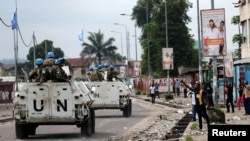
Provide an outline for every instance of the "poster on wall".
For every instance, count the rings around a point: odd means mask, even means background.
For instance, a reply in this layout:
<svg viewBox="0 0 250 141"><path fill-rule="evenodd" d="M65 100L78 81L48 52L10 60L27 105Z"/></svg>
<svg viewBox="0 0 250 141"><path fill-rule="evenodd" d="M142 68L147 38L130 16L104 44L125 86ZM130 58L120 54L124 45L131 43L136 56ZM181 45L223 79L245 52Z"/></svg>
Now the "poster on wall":
<svg viewBox="0 0 250 141"><path fill-rule="evenodd" d="M139 76L140 74L140 69L141 71L140 67L141 69L141 65L139 61L135 62L134 63L134 74L135 76Z"/></svg>
<svg viewBox="0 0 250 141"><path fill-rule="evenodd" d="M125 78L126 67L124 66L120 66L120 72L119 77L123 78L124 76Z"/></svg>
<svg viewBox="0 0 250 141"><path fill-rule="evenodd" d="M162 66L163 70L172 70L174 69L173 56L173 48L162 48Z"/></svg>
<svg viewBox="0 0 250 141"><path fill-rule="evenodd" d="M234 73L233 62L233 54L231 53L229 54L227 54L224 58L225 72L225 77L234 77Z"/></svg>
<svg viewBox="0 0 250 141"><path fill-rule="evenodd" d="M201 19L202 39L203 44L202 49L202 53L204 57L218 56L225 55L227 46L226 45L226 36L225 17L225 9L223 8L219 9L213 9L201 10Z"/></svg>

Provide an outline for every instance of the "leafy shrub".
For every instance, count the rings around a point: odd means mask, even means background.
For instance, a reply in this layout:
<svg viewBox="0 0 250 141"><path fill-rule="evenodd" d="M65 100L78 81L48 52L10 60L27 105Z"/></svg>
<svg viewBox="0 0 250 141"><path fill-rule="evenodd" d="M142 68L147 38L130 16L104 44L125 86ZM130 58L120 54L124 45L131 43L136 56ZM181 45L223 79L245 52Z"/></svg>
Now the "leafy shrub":
<svg viewBox="0 0 250 141"><path fill-rule="evenodd" d="M188 135L187 137L186 135L185 141L193 141L193 140L192 136Z"/></svg>
<svg viewBox="0 0 250 141"><path fill-rule="evenodd" d="M166 100L170 100L174 99L173 94L166 94L165 97Z"/></svg>
<svg viewBox="0 0 250 141"><path fill-rule="evenodd" d="M136 89L135 94L137 95L141 95L142 94L141 90Z"/></svg>
<svg viewBox="0 0 250 141"><path fill-rule="evenodd" d="M191 130L197 130L198 128L198 124L197 123L193 123L191 126Z"/></svg>

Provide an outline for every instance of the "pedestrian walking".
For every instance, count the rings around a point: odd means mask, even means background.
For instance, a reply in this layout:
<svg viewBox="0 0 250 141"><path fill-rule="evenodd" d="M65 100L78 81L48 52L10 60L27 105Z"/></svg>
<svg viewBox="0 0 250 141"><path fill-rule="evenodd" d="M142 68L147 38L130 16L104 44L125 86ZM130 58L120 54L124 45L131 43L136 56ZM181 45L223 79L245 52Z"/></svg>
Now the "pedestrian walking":
<svg viewBox="0 0 250 141"><path fill-rule="evenodd" d="M176 92L176 96L179 97L180 95L180 82L177 78L175 84Z"/></svg>
<svg viewBox="0 0 250 141"><path fill-rule="evenodd" d="M159 90L159 86L161 82L159 83L156 82L154 86L155 87L154 89L155 97L156 95L159 99L160 97Z"/></svg>
<svg viewBox="0 0 250 141"><path fill-rule="evenodd" d="M210 109L211 106L213 108L214 107L213 98L213 89L210 82L207 82L206 86L206 90L207 102L207 109Z"/></svg>
<svg viewBox="0 0 250 141"><path fill-rule="evenodd" d="M154 92L155 87L154 84L152 84L149 89L150 91L151 98L152 104L155 103L155 90Z"/></svg>
<svg viewBox="0 0 250 141"><path fill-rule="evenodd" d="M244 85L244 89L243 93L244 103L245 115L250 115L250 92L249 94L250 90L250 87L248 83L248 81L246 81Z"/></svg>
<svg viewBox="0 0 250 141"><path fill-rule="evenodd" d="M176 79L172 78L172 82L171 82L173 93L174 95L175 93L175 80Z"/></svg>
<svg viewBox="0 0 250 141"><path fill-rule="evenodd" d="M238 105L238 110L242 109L241 108L241 103L243 103L243 93L244 87L244 83L240 78L239 81L239 85L238 89L239 95L237 103Z"/></svg>
<svg viewBox="0 0 250 141"><path fill-rule="evenodd" d="M234 109L233 98L233 88L232 83L228 83L230 84L226 84L227 92L226 94L227 98L226 102L227 112L228 114L230 111L230 106L231 104L232 113L234 113Z"/></svg>

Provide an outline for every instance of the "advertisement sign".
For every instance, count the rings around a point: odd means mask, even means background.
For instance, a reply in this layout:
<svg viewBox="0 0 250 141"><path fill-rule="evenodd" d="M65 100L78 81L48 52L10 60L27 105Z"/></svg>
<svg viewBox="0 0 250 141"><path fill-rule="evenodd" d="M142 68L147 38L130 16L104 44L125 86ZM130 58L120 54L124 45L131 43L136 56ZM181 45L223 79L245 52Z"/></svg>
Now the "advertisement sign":
<svg viewBox="0 0 250 141"><path fill-rule="evenodd" d="M124 66L120 66L120 72L119 77L123 78L124 76L125 78L126 72L126 67Z"/></svg>
<svg viewBox="0 0 250 141"><path fill-rule="evenodd" d="M174 69L173 56L173 48L162 48L162 66L163 70L172 70Z"/></svg>
<svg viewBox="0 0 250 141"><path fill-rule="evenodd" d="M225 77L234 77L234 73L233 60L233 54L231 53L229 54L227 54L224 58L225 72Z"/></svg>
<svg viewBox="0 0 250 141"><path fill-rule="evenodd" d="M137 61L135 62L134 63L134 74L135 76L139 76L140 74L140 72L141 68L140 70L141 62Z"/></svg>
<svg viewBox="0 0 250 141"><path fill-rule="evenodd" d="M203 41L202 52L204 57L218 56L227 54L226 53L226 36L225 17L225 12L224 8L220 8L222 9L217 9L201 10L201 19L202 43Z"/></svg>

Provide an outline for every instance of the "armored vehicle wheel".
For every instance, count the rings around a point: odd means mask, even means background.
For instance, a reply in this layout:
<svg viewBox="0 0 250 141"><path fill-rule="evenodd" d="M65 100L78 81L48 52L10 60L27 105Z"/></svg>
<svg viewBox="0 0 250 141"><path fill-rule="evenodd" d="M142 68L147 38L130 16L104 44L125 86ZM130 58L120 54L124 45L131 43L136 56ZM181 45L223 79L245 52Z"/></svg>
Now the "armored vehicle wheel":
<svg viewBox="0 0 250 141"><path fill-rule="evenodd" d="M131 113L132 107L132 102L130 98L128 101L128 105L124 108L123 109L123 116L125 117L129 117L130 116L132 112Z"/></svg>
<svg viewBox="0 0 250 141"><path fill-rule="evenodd" d="M129 99L129 116L133 115L132 114L132 101L133 100Z"/></svg>
<svg viewBox="0 0 250 141"><path fill-rule="evenodd" d="M92 116L91 112L89 112L89 116L87 120L81 125L81 135L88 137L90 137L92 133Z"/></svg>
<svg viewBox="0 0 250 141"><path fill-rule="evenodd" d="M94 135L95 131L95 111L96 110L92 109L89 111L91 112L92 122L92 132Z"/></svg>
<svg viewBox="0 0 250 141"><path fill-rule="evenodd" d="M27 131L28 127L27 129L28 126L25 124L19 124L17 123L15 124L16 138L21 139L29 138L28 137L28 129Z"/></svg>
<svg viewBox="0 0 250 141"><path fill-rule="evenodd" d="M28 134L31 135L35 135L36 131L36 128L39 126L35 125L29 125L28 128Z"/></svg>

